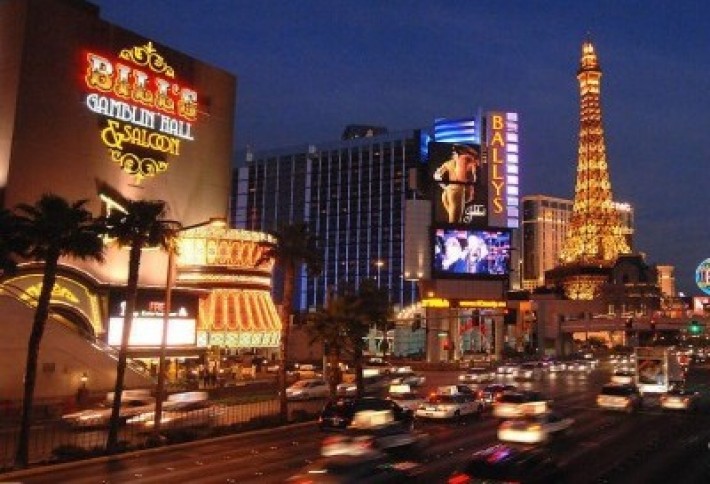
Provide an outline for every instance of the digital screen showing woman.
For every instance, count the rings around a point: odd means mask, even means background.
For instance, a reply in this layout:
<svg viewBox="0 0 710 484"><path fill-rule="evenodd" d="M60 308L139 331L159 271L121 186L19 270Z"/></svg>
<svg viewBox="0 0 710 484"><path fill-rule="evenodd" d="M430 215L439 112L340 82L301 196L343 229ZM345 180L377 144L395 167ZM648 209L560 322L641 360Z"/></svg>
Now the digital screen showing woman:
<svg viewBox="0 0 710 484"><path fill-rule="evenodd" d="M433 269L435 273L457 275L496 275L500 276L510 274L510 232L502 231L470 230L458 230L436 229L434 237Z"/></svg>

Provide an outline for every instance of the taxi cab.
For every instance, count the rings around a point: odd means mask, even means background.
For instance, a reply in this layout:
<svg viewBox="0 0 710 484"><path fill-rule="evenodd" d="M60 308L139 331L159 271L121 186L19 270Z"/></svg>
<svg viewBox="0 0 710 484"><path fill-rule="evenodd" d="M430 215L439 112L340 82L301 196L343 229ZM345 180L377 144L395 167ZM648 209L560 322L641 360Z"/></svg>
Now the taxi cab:
<svg viewBox="0 0 710 484"><path fill-rule="evenodd" d="M483 402L475 397L474 393L460 393L455 385L447 387L441 387L424 402L419 407L416 411L415 415L420 418L439 419L447 419L456 418L468 415L480 415L483 411Z"/></svg>

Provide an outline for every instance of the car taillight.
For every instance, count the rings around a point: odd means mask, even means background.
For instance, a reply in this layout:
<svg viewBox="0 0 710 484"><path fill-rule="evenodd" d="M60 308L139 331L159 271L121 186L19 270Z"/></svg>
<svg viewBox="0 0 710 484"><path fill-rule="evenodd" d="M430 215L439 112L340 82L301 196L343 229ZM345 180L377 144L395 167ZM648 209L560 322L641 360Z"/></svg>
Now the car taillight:
<svg viewBox="0 0 710 484"><path fill-rule="evenodd" d="M448 481L448 484L467 484L471 483L471 477L466 474L462 473L458 473L451 476Z"/></svg>

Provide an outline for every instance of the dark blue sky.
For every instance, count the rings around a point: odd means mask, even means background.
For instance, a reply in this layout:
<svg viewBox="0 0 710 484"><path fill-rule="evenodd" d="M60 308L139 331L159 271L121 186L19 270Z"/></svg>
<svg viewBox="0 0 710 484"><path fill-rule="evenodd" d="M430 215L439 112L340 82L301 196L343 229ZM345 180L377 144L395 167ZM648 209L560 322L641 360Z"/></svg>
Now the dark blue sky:
<svg viewBox="0 0 710 484"><path fill-rule="evenodd" d="M691 294L701 294L694 282L694 268L710 254L708 173L710 118L710 28L710 3L702 0L515 1L497 0L351 0L96 0L105 19L235 74L238 78L236 150L248 145L260 149L336 140L347 123L386 125L391 131L430 126L434 118L470 115L480 107L520 112L522 194L540 193L572 199L575 179L579 102L576 74L583 41L589 32L602 64L602 109L614 199L631 203L636 212L636 250L646 253L648 263L676 265L677 288Z"/></svg>

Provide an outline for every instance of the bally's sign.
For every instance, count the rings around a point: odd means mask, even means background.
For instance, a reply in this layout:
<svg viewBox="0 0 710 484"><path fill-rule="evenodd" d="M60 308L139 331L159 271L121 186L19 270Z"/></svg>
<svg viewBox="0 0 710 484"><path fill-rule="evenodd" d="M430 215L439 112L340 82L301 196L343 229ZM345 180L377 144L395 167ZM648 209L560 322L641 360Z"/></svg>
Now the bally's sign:
<svg viewBox="0 0 710 484"><path fill-rule="evenodd" d="M85 104L89 110L104 117L106 121L100 132L100 139L108 149L112 160L118 164L122 170L134 176L137 184L147 177L152 177L167 170L169 157L179 157L183 144L194 141L193 124L197 117L198 107L197 92L176 82L174 71L156 51L151 42L144 46L121 50L117 60L90 51L86 55L85 85L89 90L85 98Z"/></svg>

